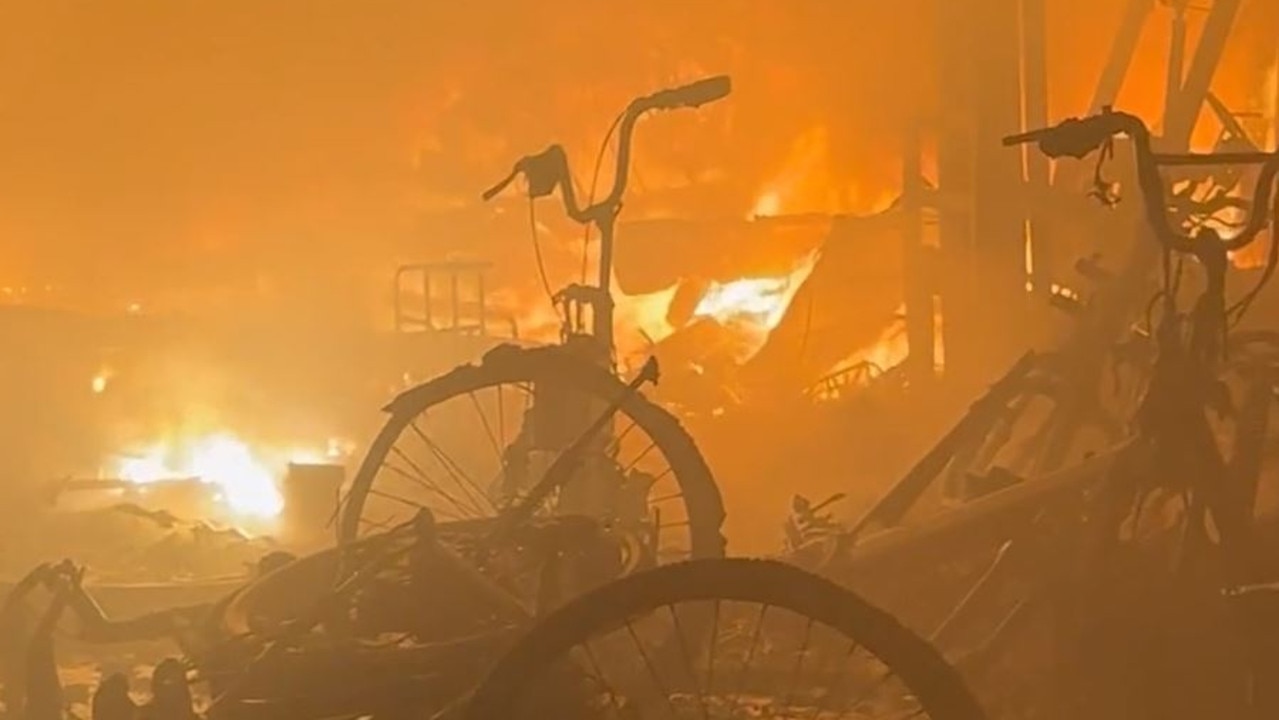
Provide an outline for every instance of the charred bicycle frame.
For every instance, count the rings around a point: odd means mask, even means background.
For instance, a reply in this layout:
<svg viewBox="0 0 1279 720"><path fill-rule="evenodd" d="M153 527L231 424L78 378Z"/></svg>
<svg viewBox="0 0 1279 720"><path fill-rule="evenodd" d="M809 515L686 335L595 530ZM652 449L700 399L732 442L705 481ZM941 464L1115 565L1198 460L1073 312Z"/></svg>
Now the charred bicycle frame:
<svg viewBox="0 0 1279 720"><path fill-rule="evenodd" d="M1162 293L1163 318L1153 335L1153 362L1149 387L1137 413L1136 435L1082 463L993 487L953 509L943 509L913 526L903 522L950 468L961 470L1009 413L1011 403L1034 388L1033 371L1043 361L1032 354L1023 358L912 470L841 536L817 542L791 555L795 561L846 578L860 588L890 588L902 585L901 567L934 567L993 548L999 549L975 568L975 579L955 605L945 608L930 638L952 649L951 658L975 670L1005 652L1016 628L1025 628L1037 609L1058 618L1060 638L1069 638L1071 621L1061 603L1062 589L1105 596L1101 570L1125 543L1135 541L1141 510L1184 499L1184 520L1174 572L1219 593L1240 585L1272 581L1276 570L1257 546L1260 526L1254 516L1261 450L1277 379L1274 354L1246 372L1245 402L1236 419L1235 456L1228 462L1222 458L1206 415L1220 396L1219 374L1231 360L1228 354L1258 343L1279 348L1274 333L1242 333L1225 342L1226 310L1222 294L1227 252L1246 246L1266 227L1279 171L1279 153L1159 154L1152 149L1150 135L1140 118L1106 109L1101 115L1006 139L1008 145L1035 141L1049 157L1083 157L1106 146L1115 134L1132 138L1149 233L1157 242L1140 249L1114 296L1121 299L1149 269L1150 248L1162 247L1166 258L1174 254L1193 254L1208 271L1207 290L1189 315L1178 311L1174 292ZM1169 226L1159 167L1243 164L1260 167L1249 218L1237 235L1227 240L1208 227L1188 237ZM1065 365L1099 368L1114 346L1116 332L1133 314L1106 313L1091 343L1080 343ZM973 642L972 623L988 628L980 607L998 597L1015 577L1028 578L1028 591ZM1251 601L1224 603L1247 623L1270 621ZM1275 699L1257 682L1248 706L1262 716L1275 707ZM1255 653L1248 661L1252 673L1265 675L1278 667L1272 654ZM1057 432L1069 437L1082 418L1078 411L1067 414ZM1063 669L1063 708L1080 668ZM969 641L955 643L967 628Z"/></svg>

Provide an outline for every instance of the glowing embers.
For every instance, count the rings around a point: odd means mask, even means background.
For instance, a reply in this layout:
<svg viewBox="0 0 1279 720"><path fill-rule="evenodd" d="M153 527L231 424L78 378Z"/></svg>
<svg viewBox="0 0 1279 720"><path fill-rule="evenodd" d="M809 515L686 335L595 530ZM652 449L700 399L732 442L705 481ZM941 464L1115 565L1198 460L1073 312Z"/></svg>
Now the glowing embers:
<svg viewBox="0 0 1279 720"><path fill-rule="evenodd" d="M694 310L694 317L711 317L725 324L736 322L747 322L771 329L775 328L783 316L787 303L787 294L792 285L790 277L773 278L742 279L724 284L712 283Z"/></svg>
<svg viewBox="0 0 1279 720"><path fill-rule="evenodd" d="M748 219L752 219L777 216L782 214L782 199L780 193L774 190L768 190L761 194L757 199L753 207L750 215Z"/></svg>
<svg viewBox="0 0 1279 720"><path fill-rule="evenodd" d="M94 394L101 394L106 391L114 375L114 371L109 367L104 366L92 377L90 388Z"/></svg>

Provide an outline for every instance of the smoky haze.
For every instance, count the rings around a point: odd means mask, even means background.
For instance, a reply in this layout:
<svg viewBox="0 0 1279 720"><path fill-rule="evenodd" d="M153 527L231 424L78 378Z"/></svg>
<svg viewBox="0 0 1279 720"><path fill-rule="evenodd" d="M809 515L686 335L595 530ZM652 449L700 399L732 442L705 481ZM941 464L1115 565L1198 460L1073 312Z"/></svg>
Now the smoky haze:
<svg viewBox="0 0 1279 720"><path fill-rule="evenodd" d="M319 414L304 404L337 383L360 384L371 351L355 330L388 323L390 276L397 264L463 253L495 261L496 284L517 316L547 312L522 214L499 224L476 220L479 191L507 172L514 158L562 141L582 183L609 120L633 96L707 75L731 74L735 91L727 103L646 123L637 135L630 216L743 218L770 192L772 213L864 212L881 207L899 186L898 131L910 116L939 114L930 71L935 28L923 2L582 2L517 0L494 4L407 0L13 1L0 5L0 280L10 300L105 312L191 312L243 345L216 376L194 371L173 380L164 392L167 405L232 403L259 422L273 413L281 426ZM1049 0L1051 117L1084 113L1123 9L1112 0ZM1246 5L1213 87L1234 108L1261 104L1279 22L1279 2L1254 0ZM1161 101L1168 32L1154 22L1142 40L1119 105L1155 118ZM79 413L95 363L68 347L65 397L46 425L66 429L65 417ZM547 245L548 273L554 286L576 279L581 252L575 232ZM47 476L77 436L68 430L24 475ZM371 413L388 390L361 388L350 405ZM33 350L25 365L32 373L50 368ZM60 346L37 334L32 342L44 353ZM884 261L868 244L861 262ZM658 259L675 267L684 261L674 253ZM1196 38L1202 15L1192 17L1191 40ZM253 376L226 368L257 367ZM552 224L559 211L540 210ZM252 332L235 328L251 318Z"/></svg>
<svg viewBox="0 0 1279 720"><path fill-rule="evenodd" d="M734 3L732 8L670 1L638 3L513 2L495 6L470 3L275 1L82 3L42 0L5 3L0 15L0 274L8 285L55 286L81 304L171 297L201 305L199 288L263 288L337 281L411 246L415 206L434 196L469 199L519 153L562 139L582 167L612 113L632 95L706 72L732 72L737 84L730 108L716 108L703 119L653 123L638 140L640 190L658 184L662 175L714 169L733 179L734 191L685 201L680 211L744 212L797 137L816 125L830 127L829 166L839 185L871 195L893 185L892 132L928 83L919 71L928 61L931 33L919 3ZM1056 0L1050 9L1054 113L1082 112L1121 10L1117 2ZM1251 2L1218 78L1222 94L1246 101L1260 79L1229 68L1257 68L1255 36L1274 36L1276 2ZM1154 31L1144 38L1134 77L1157 74L1166 47ZM1130 83L1125 95L1144 107L1157 101L1161 82Z"/></svg>

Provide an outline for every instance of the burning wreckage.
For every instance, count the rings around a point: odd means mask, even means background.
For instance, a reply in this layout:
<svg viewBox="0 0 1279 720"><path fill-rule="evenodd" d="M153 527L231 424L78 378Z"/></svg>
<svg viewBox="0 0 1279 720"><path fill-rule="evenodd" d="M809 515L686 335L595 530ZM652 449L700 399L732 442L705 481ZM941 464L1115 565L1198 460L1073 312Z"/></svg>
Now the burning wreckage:
<svg viewBox="0 0 1279 720"><path fill-rule="evenodd" d="M682 423L640 392L658 379L652 360L627 381L613 371L610 251L635 121L648 111L702 105L728 94L728 80L720 77L636 100L619 119L619 163L613 190L601 201L580 207L560 148L523 159L490 198L523 172L533 199L560 191L572 219L601 230L601 281L559 293L566 326L561 345L531 349L503 347L397 397L334 517L337 546L302 558L270 555L254 580L213 602L121 620L108 619L83 589L76 566L41 567L11 593L3 614L7 635L27 640L3 658L8 707L47 707L50 688L32 680L50 664L50 629L64 610L79 618L84 640L106 642L175 637L194 676L207 686L208 717L856 717L1111 716L1269 716L1279 703L1267 682L1275 674L1273 516L1262 481L1279 357L1279 335L1262 330L1230 330L1256 293L1232 307L1224 299L1229 256L1251 244L1272 223L1279 155L1248 149L1196 154L1162 149L1180 141L1153 137L1140 118L1103 107L1094 115L1005 139L1005 145L1032 143L1051 158L1109 155L1119 135L1131 143L1141 203L1131 255L1118 272L1086 260L1078 269L1099 286L1091 301L1053 293L1078 324L1073 336L1051 353L1027 353L895 486L855 522L843 524L821 513L842 494L818 504L796 497L784 563L725 558L723 500L708 467ZM23 601L42 587L53 598L33 620ZM1189 310L1180 307L1180 291L1194 284L1201 296ZM1203 270L1199 284L1181 278L1186 257ZM463 433L461 412L480 419L482 431ZM1114 201L1098 166L1095 195ZM919 212L921 193L905 193L902 205ZM457 458L488 458L481 469L464 468Z"/></svg>
<svg viewBox="0 0 1279 720"><path fill-rule="evenodd" d="M257 578L213 601L119 619L108 617L83 585L83 569L69 562L37 568L10 591L2 615L7 643L3 668L6 707L34 718L63 703L53 672L53 630L64 613L76 617L81 644L128 643L173 639L184 653L181 664L162 663L153 676L154 703L160 712L193 713L187 673L207 687L207 717L530 717L644 713L654 708L713 717L800 712L843 717L869 707L890 714L979 719L982 713L961 680L928 643L847 590L796 568L775 562L724 559L723 504L708 467L679 421L639 393L659 377L652 359L627 383L608 369L612 315L606 263L599 287L570 286L561 296L569 323L562 345L542 348L498 347L476 365L464 366L404 393L387 407L390 419L371 445L335 516L337 546L299 558L277 551L260 561ZM599 226L607 248L625 185L630 136L636 119L649 111L701 105L729 94L728 78L715 78L636 100L619 121L621 158L614 190L603 200L581 209L572 193L563 152L556 148L517 163L535 197L560 189L573 218ZM490 459L489 475L467 471L440 445L439 433ZM834 679L848 663L865 687L794 682L805 662ZM448 401L458 399L482 420L485 433L463 437ZM104 707L125 681L115 678L102 682L93 705ZM628 458L625 441L648 436ZM40 612L28 605L38 594L49 598ZM658 456L662 464L652 471L639 463ZM580 323L586 311L594 316L593 328Z"/></svg>

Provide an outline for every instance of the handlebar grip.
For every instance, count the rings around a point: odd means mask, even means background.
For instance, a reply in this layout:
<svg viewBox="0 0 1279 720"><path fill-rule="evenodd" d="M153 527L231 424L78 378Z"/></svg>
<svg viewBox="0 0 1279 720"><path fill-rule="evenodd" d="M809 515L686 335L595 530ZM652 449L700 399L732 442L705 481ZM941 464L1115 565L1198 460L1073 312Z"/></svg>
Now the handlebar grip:
<svg viewBox="0 0 1279 720"><path fill-rule="evenodd" d="M1069 118L1054 126L1003 137L1003 146L1012 146L1036 142L1040 151L1051 158L1070 157L1080 159L1102 148L1107 140L1118 134L1129 131L1126 125L1127 116L1106 112L1102 114L1083 118Z"/></svg>
<svg viewBox="0 0 1279 720"><path fill-rule="evenodd" d="M1041 138L1047 131L1045 128L1040 130L1034 130L1022 133L1006 136L1002 140L1002 145L1006 147L1016 146L1035 142Z"/></svg>
<svg viewBox="0 0 1279 720"><path fill-rule="evenodd" d="M660 91L643 100L642 104L655 109L670 110L682 108L695 108L721 99L729 95L732 89L731 76L722 75L704 79L679 87Z"/></svg>

